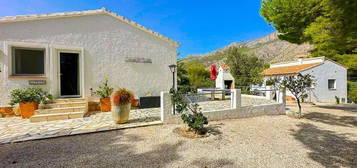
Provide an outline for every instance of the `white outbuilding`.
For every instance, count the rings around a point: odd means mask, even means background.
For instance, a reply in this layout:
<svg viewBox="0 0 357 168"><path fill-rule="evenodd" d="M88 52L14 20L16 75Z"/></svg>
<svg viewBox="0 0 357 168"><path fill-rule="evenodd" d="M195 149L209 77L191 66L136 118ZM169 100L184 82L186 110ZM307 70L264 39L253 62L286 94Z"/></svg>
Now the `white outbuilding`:
<svg viewBox="0 0 357 168"><path fill-rule="evenodd" d="M216 88L221 89L232 89L236 86L235 85L234 77L231 75L229 66L225 65L220 65L218 69L218 73L215 83L216 81Z"/></svg>
<svg viewBox="0 0 357 168"><path fill-rule="evenodd" d="M340 64L324 57L318 57L314 58L300 58L294 61L271 64L269 69L266 69L263 73L265 81L273 77L281 78L287 76L296 75L300 73L304 75L305 74L309 74L313 76L315 81L315 85L311 88L305 101L310 102L327 102L329 103L336 102L336 98L340 99L340 102L347 102L347 68ZM294 99L291 93L287 91L287 95L292 99Z"/></svg>

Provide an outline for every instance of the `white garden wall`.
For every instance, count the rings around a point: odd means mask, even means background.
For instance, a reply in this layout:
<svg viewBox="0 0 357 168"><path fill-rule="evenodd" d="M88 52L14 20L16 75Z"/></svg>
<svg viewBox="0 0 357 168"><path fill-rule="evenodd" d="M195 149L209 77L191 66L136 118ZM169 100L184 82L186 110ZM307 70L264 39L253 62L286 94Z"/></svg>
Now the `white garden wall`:
<svg viewBox="0 0 357 168"><path fill-rule="evenodd" d="M285 104L286 106L285 97L285 91L281 91L279 95L281 95L276 103L247 106L241 107L241 91L238 89L232 89L231 95L232 99L232 105L231 109L226 109L211 111L207 111L202 113L210 120L216 120L231 119L244 118L260 116L265 115L285 115ZM167 92L161 92L161 119L163 123L168 124L177 124L182 122L180 115L174 115L171 100L170 94Z"/></svg>

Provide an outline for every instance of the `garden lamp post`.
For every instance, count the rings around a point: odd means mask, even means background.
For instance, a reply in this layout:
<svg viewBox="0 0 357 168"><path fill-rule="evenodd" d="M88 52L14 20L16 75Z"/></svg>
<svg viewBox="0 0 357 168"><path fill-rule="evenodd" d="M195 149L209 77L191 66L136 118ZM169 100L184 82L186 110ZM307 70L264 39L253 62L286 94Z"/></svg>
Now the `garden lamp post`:
<svg viewBox="0 0 357 168"><path fill-rule="evenodd" d="M172 64L168 66L170 67L169 68L173 75L173 82L172 89L174 92L175 88L175 74L177 65L173 64ZM173 104L173 114L175 114L175 104Z"/></svg>
<svg viewBox="0 0 357 168"><path fill-rule="evenodd" d="M170 65L169 66L171 73L172 71L173 77L173 83L172 88L175 89L175 77L176 67L178 67L174 64Z"/></svg>

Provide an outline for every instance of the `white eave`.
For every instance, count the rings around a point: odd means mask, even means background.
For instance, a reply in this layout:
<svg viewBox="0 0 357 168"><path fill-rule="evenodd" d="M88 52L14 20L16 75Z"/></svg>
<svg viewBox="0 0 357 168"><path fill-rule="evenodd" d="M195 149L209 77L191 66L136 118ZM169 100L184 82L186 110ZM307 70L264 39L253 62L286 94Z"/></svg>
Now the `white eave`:
<svg viewBox="0 0 357 168"><path fill-rule="evenodd" d="M117 14L107 10L104 8L96 10L78 11L71 12L57 13L46 14L30 15L9 16L0 18L0 23L16 22L27 21L41 20L57 18L75 17L80 16L86 16L104 14L111 16L121 21L130 25L143 31L151 34L158 38L163 40L167 42L176 47L180 46L180 44L173 40L156 32L149 29L137 23Z"/></svg>

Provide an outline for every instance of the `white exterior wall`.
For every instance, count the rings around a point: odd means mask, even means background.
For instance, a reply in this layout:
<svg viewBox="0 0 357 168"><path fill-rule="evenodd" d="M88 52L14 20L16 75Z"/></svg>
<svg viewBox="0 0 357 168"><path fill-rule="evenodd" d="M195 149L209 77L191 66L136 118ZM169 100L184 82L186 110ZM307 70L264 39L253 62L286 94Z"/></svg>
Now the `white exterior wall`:
<svg viewBox="0 0 357 168"><path fill-rule="evenodd" d="M309 94L311 97L311 101L314 102L336 102L335 96L339 97L340 99L343 98L347 101L347 69L342 66L332 62L328 60L326 60L323 64L307 70L303 71L302 74L310 74L314 76L315 78L315 85L313 89ZM328 89L328 79L335 79L336 81L336 88L337 89L333 90Z"/></svg>
<svg viewBox="0 0 357 168"><path fill-rule="evenodd" d="M223 70L224 71L220 66L219 68L217 77L215 81L216 85L216 88L223 89L224 89L224 80L223 76L224 78L223 72L224 74Z"/></svg>
<svg viewBox="0 0 357 168"><path fill-rule="evenodd" d="M172 74L167 66L171 64L176 64L176 47L161 39L107 15L102 14L100 15L86 16L30 21L7 23L0 23L0 105L8 105L8 97L10 90L17 88L30 86L28 84L29 78L9 78L10 74L11 58L11 46L18 46L22 47L26 46L46 48L45 70L46 74L46 78L31 78L31 80L45 79L48 83L42 87L47 88L54 96L59 96L59 71L58 52L63 50L79 52L81 57L82 78L82 85L81 93L84 98L90 96L90 88L97 89L101 81L107 76L111 85L116 89L123 87L134 91L136 96L143 96L150 92L154 95L159 95L161 91L165 91L169 90L172 84ZM152 59L152 63L129 63L125 62L125 57L133 57L148 58Z"/></svg>

